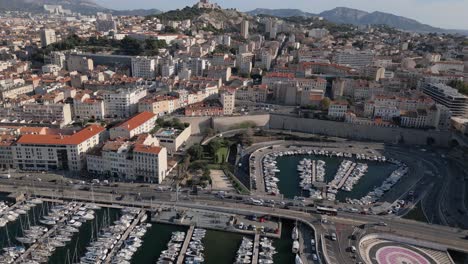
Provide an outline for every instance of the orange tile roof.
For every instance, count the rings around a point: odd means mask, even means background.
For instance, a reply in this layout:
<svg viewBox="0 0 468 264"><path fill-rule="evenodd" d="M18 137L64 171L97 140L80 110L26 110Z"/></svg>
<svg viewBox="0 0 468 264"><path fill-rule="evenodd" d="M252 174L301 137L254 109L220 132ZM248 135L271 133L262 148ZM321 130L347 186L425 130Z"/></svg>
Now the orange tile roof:
<svg viewBox="0 0 468 264"><path fill-rule="evenodd" d="M149 112L142 112L134 116L128 120L118 125L118 127L123 128L130 131L138 127L146 122L155 116L157 116L153 113Z"/></svg>
<svg viewBox="0 0 468 264"><path fill-rule="evenodd" d="M87 127L72 135L36 135L30 134L21 136L21 137L18 141L19 144L27 144L50 145L77 145L98 134L104 131L105 129L104 127L97 125L91 125Z"/></svg>
<svg viewBox="0 0 468 264"><path fill-rule="evenodd" d="M162 149L162 147L158 146L151 146L140 144L136 144L134 148L134 152L146 153L155 154L159 154Z"/></svg>

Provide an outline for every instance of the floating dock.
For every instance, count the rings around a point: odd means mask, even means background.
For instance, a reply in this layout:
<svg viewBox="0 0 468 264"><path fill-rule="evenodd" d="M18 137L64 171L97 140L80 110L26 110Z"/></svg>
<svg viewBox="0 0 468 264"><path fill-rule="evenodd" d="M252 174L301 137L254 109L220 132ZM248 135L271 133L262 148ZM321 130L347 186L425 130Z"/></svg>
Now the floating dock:
<svg viewBox="0 0 468 264"><path fill-rule="evenodd" d="M138 224L146 213L145 209L144 211L143 209L137 217L136 217L132 223L127 229L121 237L117 243L112 249L107 256L104 262L106 264L110 264L112 260L112 258L117 252L121 247L121 246L123 243L128 237L133 230Z"/></svg>
<svg viewBox="0 0 468 264"><path fill-rule="evenodd" d="M177 264L182 264L184 260L186 251L187 251L188 247L192 237L193 231L194 233L195 226L192 225L187 232L187 234L184 242L179 255L177 259Z"/></svg>
<svg viewBox="0 0 468 264"><path fill-rule="evenodd" d="M353 163L347 171L344 176L341 180L337 186L337 189L341 189L341 188L344 184L348 178L352 171L353 171L357 164L355 163Z"/></svg>
<svg viewBox="0 0 468 264"><path fill-rule="evenodd" d="M252 258L252 264L257 264L258 262L259 251L260 245L260 234L256 233L258 234L255 234L254 241L253 251Z"/></svg>
<svg viewBox="0 0 468 264"><path fill-rule="evenodd" d="M311 172L312 170L312 182L316 182L316 162L317 161L313 160L312 163L311 167L312 166L311 170L312 168Z"/></svg>

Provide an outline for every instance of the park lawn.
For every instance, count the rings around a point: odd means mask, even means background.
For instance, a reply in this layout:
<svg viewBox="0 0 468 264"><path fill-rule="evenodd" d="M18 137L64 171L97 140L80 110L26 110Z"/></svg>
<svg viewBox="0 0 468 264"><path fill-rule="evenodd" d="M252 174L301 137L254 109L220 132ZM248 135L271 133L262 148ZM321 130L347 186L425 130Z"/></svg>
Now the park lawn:
<svg viewBox="0 0 468 264"><path fill-rule="evenodd" d="M218 149L216 153L214 162L218 164L220 164L224 162L227 158L228 152L228 147L220 147L222 148Z"/></svg>

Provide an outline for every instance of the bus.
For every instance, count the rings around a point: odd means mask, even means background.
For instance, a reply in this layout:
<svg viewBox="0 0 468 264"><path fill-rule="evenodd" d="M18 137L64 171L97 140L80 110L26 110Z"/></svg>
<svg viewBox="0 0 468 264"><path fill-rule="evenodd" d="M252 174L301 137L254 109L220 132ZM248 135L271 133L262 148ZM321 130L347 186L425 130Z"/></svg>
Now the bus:
<svg viewBox="0 0 468 264"><path fill-rule="evenodd" d="M318 206L316 208L318 213L323 214L329 215L332 216L336 216L338 211L337 210L333 208L330 208Z"/></svg>

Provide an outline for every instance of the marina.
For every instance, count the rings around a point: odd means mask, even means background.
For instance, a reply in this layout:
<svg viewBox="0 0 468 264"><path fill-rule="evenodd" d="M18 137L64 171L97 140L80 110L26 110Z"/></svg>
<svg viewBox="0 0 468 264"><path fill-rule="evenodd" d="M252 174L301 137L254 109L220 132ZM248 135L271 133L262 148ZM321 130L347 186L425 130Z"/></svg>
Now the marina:
<svg viewBox="0 0 468 264"><path fill-rule="evenodd" d="M354 204L368 205L374 203L402 177L406 174L406 165L400 161L377 155L369 155L313 149L298 149L296 150L268 153L262 158L263 176L266 193L273 195L282 195L287 198L306 197L319 200L324 199L332 201L337 200Z"/></svg>
<svg viewBox="0 0 468 264"><path fill-rule="evenodd" d="M291 248L286 253L276 250L274 244L280 240L282 221L276 220L267 220L259 216L242 216L219 213L209 216L203 211L185 212L185 217L193 223L187 231L184 222L168 224L161 223L156 216L168 217L171 211L157 210L150 216L142 209L122 207L122 209L106 208L94 203L76 202L67 202L54 199L35 199L36 205L7 226L12 226L27 216L30 222L21 223L20 232L11 234L12 241L4 247L5 255L14 256L10 261L1 263L81 263L85 264L96 263L122 264L133 263L227 263L275 263L273 259L276 255L290 254ZM254 247L255 239L257 241L256 254ZM212 219L224 220L222 224ZM219 237L230 238L219 241ZM34 217L29 217L34 211ZM8 232L6 228L0 231ZM240 223L245 227L239 228ZM146 222L150 218L152 223ZM208 219L211 219L211 226Z"/></svg>

